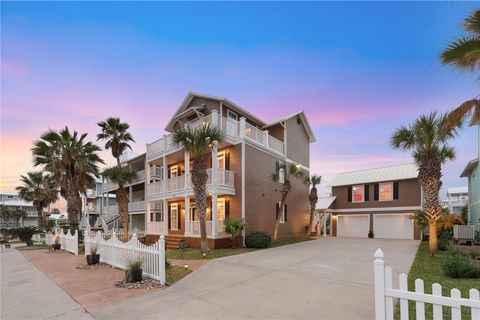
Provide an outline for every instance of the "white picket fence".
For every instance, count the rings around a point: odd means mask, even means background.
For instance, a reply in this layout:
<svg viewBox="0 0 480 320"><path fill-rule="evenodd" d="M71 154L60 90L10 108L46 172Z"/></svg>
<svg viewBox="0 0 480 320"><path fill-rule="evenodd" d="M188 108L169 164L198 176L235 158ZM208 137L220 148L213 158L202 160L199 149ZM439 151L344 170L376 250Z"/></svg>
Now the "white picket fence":
<svg viewBox="0 0 480 320"><path fill-rule="evenodd" d="M142 269L144 275L154 279L159 280L161 284L165 284L165 240L163 234L155 244L147 246L143 244L137 239L137 235L135 233L127 242L123 242L118 239L116 232L112 232L112 237L107 240L103 238L101 233L97 231L97 234L93 237L86 233L84 238L85 248L85 255L90 254L90 248L92 244L97 246L97 253L100 254L100 261L122 269L127 269L129 261L138 259L142 261Z"/></svg>
<svg viewBox="0 0 480 320"><path fill-rule="evenodd" d="M375 299L375 320L394 320L394 299L400 299L400 320L409 320L409 313L408 300L415 301L416 310L415 319L420 320L425 320L425 303L433 305L433 319L438 320L443 320L443 306L451 308L451 320L461 320L461 306L471 308L471 320L480 320L480 297L479 290L473 288L469 290L469 298L462 298L460 290L456 289L452 289L449 296L442 296L442 288L440 284L436 283L432 284L432 294L428 294L424 293L424 283L422 279L415 279L415 291L408 291L407 275L402 272L399 276L399 289L394 289L392 283L392 267L385 267L384 260L384 254L381 249L377 249L374 256L374 277Z"/></svg>
<svg viewBox="0 0 480 320"><path fill-rule="evenodd" d="M78 230L75 230L74 235L70 234L72 233L68 229L66 235L61 228L56 228L53 232L49 232L46 234L45 241L46 245L50 245L54 244L57 236L59 237L61 246L61 250L64 250L78 255Z"/></svg>

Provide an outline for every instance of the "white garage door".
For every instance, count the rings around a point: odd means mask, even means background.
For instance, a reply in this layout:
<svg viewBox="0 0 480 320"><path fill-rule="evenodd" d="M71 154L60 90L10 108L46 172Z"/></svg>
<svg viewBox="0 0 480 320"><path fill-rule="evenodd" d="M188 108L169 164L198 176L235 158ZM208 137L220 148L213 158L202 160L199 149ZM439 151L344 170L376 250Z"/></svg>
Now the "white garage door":
<svg viewBox="0 0 480 320"><path fill-rule="evenodd" d="M408 215L402 214L389 214L387 215L374 215L374 237L377 238L409 239L414 239L413 228L413 221Z"/></svg>
<svg viewBox="0 0 480 320"><path fill-rule="evenodd" d="M344 216L338 216L337 221L337 236L352 237L368 237L369 227L369 215L346 215Z"/></svg>

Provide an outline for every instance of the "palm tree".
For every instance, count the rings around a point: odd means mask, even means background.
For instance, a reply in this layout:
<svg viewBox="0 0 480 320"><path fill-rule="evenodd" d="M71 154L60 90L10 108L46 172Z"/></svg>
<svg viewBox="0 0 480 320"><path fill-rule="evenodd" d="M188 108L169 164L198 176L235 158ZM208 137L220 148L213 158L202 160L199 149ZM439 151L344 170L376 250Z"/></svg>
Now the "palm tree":
<svg viewBox="0 0 480 320"><path fill-rule="evenodd" d="M411 150L414 158L418 166L418 179L423 191L424 202L423 203L423 208L427 217L429 228L429 249L431 253L435 253L438 249L437 236L437 222L442 213L442 208L439 201L439 191L441 187L442 165L448 160L454 159L455 155L454 149L448 145L448 141L456 136L456 128L444 130L447 119L446 115L437 115L436 111L427 115L422 115L407 127L402 126L395 130L391 138L391 143L394 149L407 150Z"/></svg>
<svg viewBox="0 0 480 320"><path fill-rule="evenodd" d="M315 214L315 210L318 199L317 189L316 186L321 183L321 177L315 174L310 177L305 177L304 183L311 187L309 195L310 211L310 215L308 228L305 236L308 238L311 234L313 229L313 222Z"/></svg>
<svg viewBox="0 0 480 320"><path fill-rule="evenodd" d="M41 171L35 171L33 172L29 172L25 175L21 175L20 181L21 181L23 185L16 188L21 199L33 203L33 205L37 210L39 227L43 225L43 209L48 207L51 204L58 200L58 190L54 185L52 176L44 173Z"/></svg>
<svg viewBox="0 0 480 320"><path fill-rule="evenodd" d="M293 163L288 163L283 162L278 165L276 172L272 173L272 180L281 184L282 186L280 191L281 193L281 198L279 212L276 213L276 217L275 222L273 236L273 241L277 240L278 236L278 231L282 215L284 217L284 210L286 199L288 195L291 190L292 186L291 182L292 178L300 178L303 176L303 172L300 170L300 166Z"/></svg>
<svg viewBox="0 0 480 320"><path fill-rule="evenodd" d="M174 143L182 145L185 151L189 152L192 162L191 177L193 186L193 190L196 198L196 209L199 215L201 242L201 248L202 252L208 251L208 241L206 233L206 224L205 222L207 205L207 191L206 184L208 177L207 170L207 160L211 152L212 147L216 147L215 145L223 140L224 135L223 131L206 124L198 128L192 130L190 127L177 129L174 133L173 138Z"/></svg>
<svg viewBox="0 0 480 320"><path fill-rule="evenodd" d="M128 131L129 127L130 127L128 123L123 122L117 117L110 117L103 121L96 124L101 128L101 133L97 134L97 141L102 139L106 140L105 149L111 149L112 155L117 161L117 165L120 166L120 156L128 149L132 150L131 145L130 147L129 142L135 142L132 136Z"/></svg>
<svg viewBox="0 0 480 320"><path fill-rule="evenodd" d="M461 71L467 71L476 74L480 69L480 9L474 9L470 16L464 20L464 29L469 35L461 37L453 42L445 49L441 53L440 57L443 64L450 65ZM480 142L480 101L477 97L463 103L449 114L447 124L446 122L447 129L461 125L463 121L469 119L470 126L478 125L479 139Z"/></svg>
<svg viewBox="0 0 480 320"><path fill-rule="evenodd" d="M116 191L116 195L119 213L123 228L123 240L127 242L128 238L129 212L128 210L129 195L125 185L129 184L135 180L137 176L136 172L132 169L128 167L113 166L104 170L102 173L103 176L107 178L111 181L118 184L118 188Z"/></svg>
<svg viewBox="0 0 480 320"><path fill-rule="evenodd" d="M0 204L0 219L2 223L5 221L8 223L12 216L11 209L3 204Z"/></svg>
<svg viewBox="0 0 480 320"><path fill-rule="evenodd" d="M119 187L116 192L118 206L123 228L124 237L124 241L128 240L129 213L128 211L129 195L124 186L132 182L136 179L136 173L127 167L121 167L120 160L120 156L128 149L132 149L128 142L135 142L132 136L128 131L129 127L130 127L128 123L121 122L120 118L116 117L110 117L103 121L96 124L101 128L101 133L97 134L97 141L102 139L106 140L105 149L111 149L112 156L116 159L117 163L116 169L112 167L105 170L103 175L108 178L113 182L117 183Z"/></svg>
<svg viewBox="0 0 480 320"><path fill-rule="evenodd" d="M59 131L50 130L43 134L40 139L34 142L33 153L35 166L43 166L44 170L50 173L56 186L60 188L60 193L67 201L67 208L69 223L72 229L77 229L81 214L82 204L80 193L85 193L87 188L93 188L95 185L95 177L98 177L99 171L98 165L104 163L97 153L101 149L90 141L85 141L88 133L79 134L75 130L72 134L67 127Z"/></svg>
<svg viewBox="0 0 480 320"><path fill-rule="evenodd" d="M20 219L23 219L27 217L27 212L24 210L20 208L15 208L11 210L11 218L15 219L17 226L19 226L19 223Z"/></svg>

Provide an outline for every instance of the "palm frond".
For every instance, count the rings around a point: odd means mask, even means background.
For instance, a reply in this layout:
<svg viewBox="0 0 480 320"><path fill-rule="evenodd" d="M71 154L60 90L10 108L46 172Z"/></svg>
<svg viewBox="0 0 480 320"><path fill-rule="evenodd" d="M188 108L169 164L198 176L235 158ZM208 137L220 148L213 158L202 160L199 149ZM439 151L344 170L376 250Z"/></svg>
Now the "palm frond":
<svg viewBox="0 0 480 320"><path fill-rule="evenodd" d="M478 8L473 10L470 16L465 19L464 24L464 29L469 32L473 33L475 35L480 36L480 9Z"/></svg>
<svg viewBox="0 0 480 320"><path fill-rule="evenodd" d="M472 36L462 37L457 39L450 44L447 48L442 51L440 55L441 61L444 64L452 65L460 71L466 71L475 72L480 70L480 36Z"/></svg>

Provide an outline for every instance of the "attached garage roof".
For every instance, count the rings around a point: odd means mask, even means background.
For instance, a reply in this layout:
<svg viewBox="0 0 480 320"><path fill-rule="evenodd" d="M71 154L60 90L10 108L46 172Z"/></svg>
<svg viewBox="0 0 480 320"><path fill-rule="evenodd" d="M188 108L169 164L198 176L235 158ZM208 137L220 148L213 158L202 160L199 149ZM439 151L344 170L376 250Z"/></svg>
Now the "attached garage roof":
<svg viewBox="0 0 480 320"><path fill-rule="evenodd" d="M332 181L330 185L333 187L336 186L352 185L356 184L373 183L375 182L392 181L410 179L414 179L418 177L418 168L416 164L406 164L394 166L370 169L343 173L338 174Z"/></svg>
<svg viewBox="0 0 480 320"><path fill-rule="evenodd" d="M460 177L468 177L471 173L475 169L479 162L479 159L474 159L469 162L461 174Z"/></svg>
<svg viewBox="0 0 480 320"><path fill-rule="evenodd" d="M334 201L336 198L336 196L332 196L328 197L322 197L318 198L318 201L316 206L316 210L324 210L329 209L331 205Z"/></svg>

